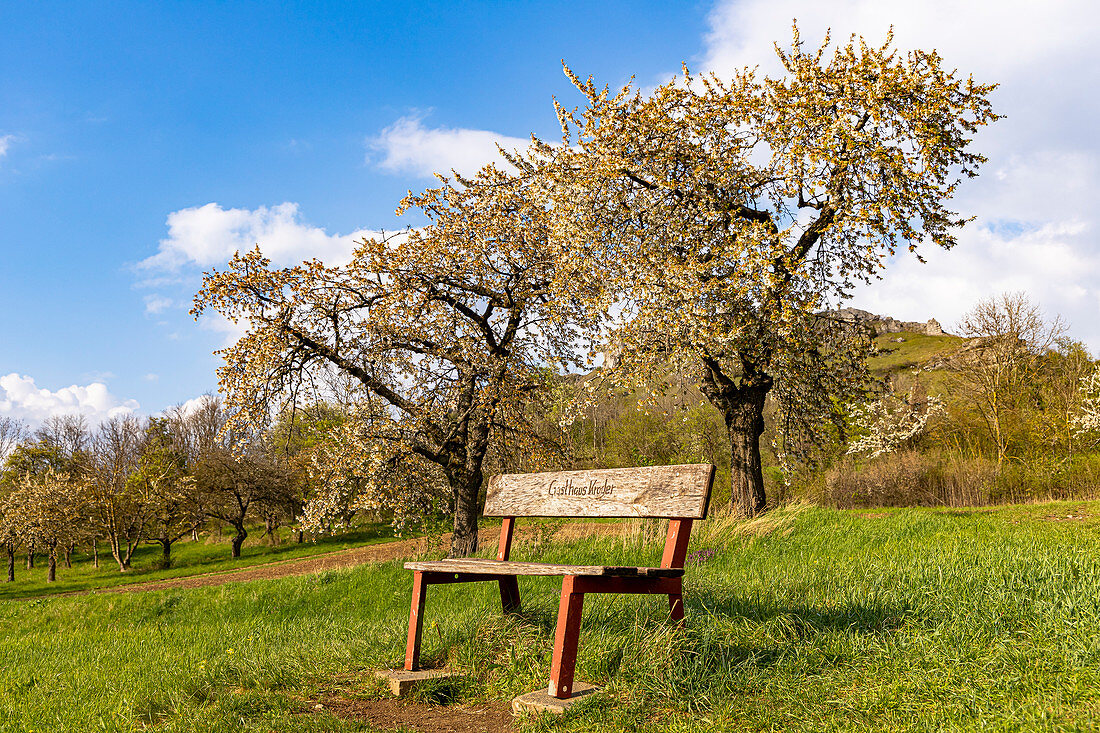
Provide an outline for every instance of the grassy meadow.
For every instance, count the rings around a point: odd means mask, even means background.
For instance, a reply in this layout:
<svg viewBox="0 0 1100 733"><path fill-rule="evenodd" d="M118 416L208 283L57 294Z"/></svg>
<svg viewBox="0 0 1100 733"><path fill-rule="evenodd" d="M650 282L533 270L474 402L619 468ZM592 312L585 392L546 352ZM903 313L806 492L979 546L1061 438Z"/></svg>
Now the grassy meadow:
<svg viewBox="0 0 1100 733"><path fill-rule="evenodd" d="M591 595L586 599L577 678L606 686L602 694L577 704L564 718L528 717L517 722L522 731L1096 730L1100 723L1100 503L1069 502L970 510L899 509L864 512L794 506L745 524L720 515L697 525L692 550L715 549L713 557L689 566L686 582L687 624L680 630L666 624L667 604L660 598ZM0 601L0 731L370 731L308 704L331 694L360 699L384 696L370 669L401 664L411 575L394 562L322 574L201 589ZM425 689L424 698L449 704L509 698L546 684L560 579L523 578L523 614L502 616L494 583L432 588L425 625L424 660L468 672L470 678ZM658 522L638 523L626 537L547 541L545 531L517 538L516 559L620 563L656 563L663 531Z"/></svg>
<svg viewBox="0 0 1100 733"><path fill-rule="evenodd" d="M256 530L242 548L241 557L236 559L230 556L229 538L203 531L198 541L182 540L172 546L172 567L161 568L162 552L160 545L144 544L135 551L130 570L120 573L106 543L99 542L99 568L93 566L91 553L86 547L71 554L72 568L66 567L62 557L58 558L56 582L47 583L47 557L38 554L34 569L25 569L25 553L17 556L16 583L0 583L0 600L28 598L93 590L206 573L226 572L265 563L302 558L393 540L393 532L387 524L377 523L363 525L337 535L321 536L298 544L289 530L279 530L280 542L276 546L259 538L262 530Z"/></svg>

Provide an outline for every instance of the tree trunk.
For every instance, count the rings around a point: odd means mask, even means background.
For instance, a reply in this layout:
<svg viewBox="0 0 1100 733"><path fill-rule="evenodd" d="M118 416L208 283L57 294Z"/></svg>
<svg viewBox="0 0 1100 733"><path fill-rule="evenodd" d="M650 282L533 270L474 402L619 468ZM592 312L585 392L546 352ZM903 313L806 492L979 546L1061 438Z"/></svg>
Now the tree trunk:
<svg viewBox="0 0 1100 733"><path fill-rule="evenodd" d="M760 438L764 431L763 409L768 394L773 384L771 377L760 372L741 378L739 385L721 373L718 363L710 361L700 388L708 399L721 413L727 428L731 449L731 502L736 502L745 516L755 516L767 509L760 450Z"/></svg>
<svg viewBox="0 0 1100 733"><path fill-rule="evenodd" d="M466 557L475 553L478 548L478 501L482 478L480 470L472 473L460 472L454 476L448 476L455 504L454 530L452 536L449 556L453 558Z"/></svg>
<svg viewBox="0 0 1100 733"><path fill-rule="evenodd" d="M7 549L7 582L15 582L15 550L9 546Z"/></svg>
<svg viewBox="0 0 1100 733"><path fill-rule="evenodd" d="M242 524L240 525L234 525L236 532L231 541L231 558L239 558L241 554L241 548L248 535L247 531Z"/></svg>
<svg viewBox="0 0 1100 733"><path fill-rule="evenodd" d="M71 561L71 555L75 545L70 544L65 547L64 560L66 568L71 569L72 566Z"/></svg>
<svg viewBox="0 0 1100 733"><path fill-rule="evenodd" d="M159 541L162 547L161 569L166 569L171 567L171 552L172 540L168 537L162 535Z"/></svg>
<svg viewBox="0 0 1100 733"><path fill-rule="evenodd" d="M724 416L728 431L731 448L731 500L737 502L744 514L751 517L763 512L766 507L766 497L764 485L759 441L764 427L762 400L759 406L751 402L739 405Z"/></svg>
<svg viewBox="0 0 1100 733"><path fill-rule="evenodd" d="M34 569L35 563L35 553L32 549L27 553L25 566L27 570Z"/></svg>
<svg viewBox="0 0 1100 733"><path fill-rule="evenodd" d="M302 544L304 540L304 530L298 529L296 535L296 540L297 544Z"/></svg>
<svg viewBox="0 0 1100 733"><path fill-rule="evenodd" d="M56 581L56 552L51 552L48 557L48 569L47 582L51 583Z"/></svg>
<svg viewBox="0 0 1100 733"><path fill-rule="evenodd" d="M99 562L98 546L96 541L94 539L91 543L91 551L92 549L94 568L98 569L100 565Z"/></svg>
<svg viewBox="0 0 1100 733"><path fill-rule="evenodd" d="M130 568L130 551L123 552L117 537L111 537L110 543L112 554L119 567L119 572L127 572Z"/></svg>

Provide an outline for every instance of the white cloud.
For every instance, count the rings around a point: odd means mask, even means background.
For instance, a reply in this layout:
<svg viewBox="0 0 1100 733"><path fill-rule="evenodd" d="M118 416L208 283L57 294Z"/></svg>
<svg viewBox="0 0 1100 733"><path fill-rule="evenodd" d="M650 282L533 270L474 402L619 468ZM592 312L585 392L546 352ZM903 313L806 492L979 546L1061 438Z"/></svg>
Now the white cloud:
<svg viewBox="0 0 1100 733"><path fill-rule="evenodd" d="M422 125L421 116L405 116L367 141L369 149L383 153L384 157L377 164L385 170L409 173L424 177L432 177L436 172L448 175L452 169L464 175L471 175L487 163L500 160L498 144L506 150L523 149L530 143L530 139L505 136L491 131L444 127L427 128Z"/></svg>
<svg viewBox="0 0 1100 733"><path fill-rule="evenodd" d="M322 228L308 225L301 221L298 204L290 202L271 207L262 206L253 210L234 208L224 209L217 202L173 212L167 217L168 237L160 241L158 253L138 263L138 270L154 273L174 273L186 267L206 268L224 265L236 253L250 250L257 245L277 265L292 265L308 259L318 258L329 265L347 263L359 239L377 236L376 232L361 229L346 235L329 234Z"/></svg>
<svg viewBox="0 0 1100 733"><path fill-rule="evenodd" d="M6 156L9 150L11 143L15 140L15 136L10 134L6 135L0 135L0 159Z"/></svg>
<svg viewBox="0 0 1100 733"><path fill-rule="evenodd" d="M150 315L154 314L158 314L163 312L174 305L174 301L170 298L155 294L144 297L145 305L145 312Z"/></svg>
<svg viewBox="0 0 1100 733"><path fill-rule="evenodd" d="M1100 110L1100 98L1090 92L1100 86L1100 7L1084 0L1065 0L1037 6L1026 0L927 0L918 3L877 0L840 0L824 3L801 0L744 0L719 3L712 12L702 66L722 74L747 65L774 76L780 72L773 45L790 46L792 20L796 18L805 46L814 49L831 26L833 40L843 42L853 32L880 44L892 23L897 49L937 49L947 67L1001 86L992 94L995 110L1006 117L978 134L974 147L990 157L979 179L964 181L953 208L978 218L959 234L959 245L950 252L924 250L927 266L906 255L895 258L881 281L859 291L853 304L910 321L936 317L948 327L980 299L1009 290L1024 290L1050 314L1060 313L1071 323L1071 334L1100 350L1100 255L1094 243L1100 222L1091 194L1100 187L1100 147L1092 128Z"/></svg>
<svg viewBox="0 0 1100 733"><path fill-rule="evenodd" d="M40 423L50 417L71 414L84 414L93 425L102 420L121 415L133 413L139 409L138 401L130 399L123 400L111 394L103 382L93 382L85 386L72 385L53 391L38 387L33 378L12 373L0 377L0 414L24 420L32 424Z"/></svg>

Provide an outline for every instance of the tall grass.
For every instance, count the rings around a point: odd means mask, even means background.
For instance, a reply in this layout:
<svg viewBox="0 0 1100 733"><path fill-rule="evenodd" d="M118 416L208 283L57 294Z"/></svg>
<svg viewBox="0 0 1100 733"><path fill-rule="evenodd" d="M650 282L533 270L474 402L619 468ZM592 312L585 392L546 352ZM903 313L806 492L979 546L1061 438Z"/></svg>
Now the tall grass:
<svg viewBox="0 0 1100 733"><path fill-rule="evenodd" d="M816 502L841 508L856 507L942 506L961 507L1057 500L1094 499L1100 496L1100 455L1080 454L1061 460L1046 458L1007 461L998 469L996 462L978 457L966 458L955 455L906 450L868 461L845 458L809 482L806 494Z"/></svg>
<svg viewBox="0 0 1100 733"><path fill-rule="evenodd" d="M1096 730L1100 717L1100 504L1057 503L976 511L907 509L861 514L797 505L746 524L720 512L696 525L685 583L686 625L673 628L663 598L597 595L586 598L577 678L605 686L604 692L579 704L565 717L521 720L523 730L725 731L730 730ZM398 562L312 576L188 591L0 603L0 730L310 731L354 729L307 703L326 694L369 697L383 694L368 670L401 663L411 578ZM493 583L432 587L425 621L424 660L466 672L467 682L437 684L421 694L441 702L502 699L546 685L560 582L554 578L523 578L523 613L504 616ZM623 564L657 562L664 530L659 523L638 523L623 537L546 537L516 547L517 559Z"/></svg>

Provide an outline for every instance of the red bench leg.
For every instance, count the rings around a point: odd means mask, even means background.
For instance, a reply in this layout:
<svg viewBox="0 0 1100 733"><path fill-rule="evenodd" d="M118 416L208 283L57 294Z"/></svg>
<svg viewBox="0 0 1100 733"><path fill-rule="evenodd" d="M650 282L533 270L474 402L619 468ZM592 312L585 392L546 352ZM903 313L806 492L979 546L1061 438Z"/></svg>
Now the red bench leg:
<svg viewBox="0 0 1100 733"><path fill-rule="evenodd" d="M499 581L499 586L502 604L504 612L518 612L520 609L520 597L519 593L518 580L516 576L512 576L508 578L501 578Z"/></svg>
<svg viewBox="0 0 1100 733"><path fill-rule="evenodd" d="M683 624L684 614L684 607L682 598L682 594L669 594L668 598L669 600L670 613L672 621L679 624Z"/></svg>
<svg viewBox="0 0 1100 733"><path fill-rule="evenodd" d="M560 699L567 699L571 697L578 644L584 594L573 592L575 576L564 576L563 581L556 630L550 679L548 687L548 695Z"/></svg>
<svg viewBox="0 0 1100 733"><path fill-rule="evenodd" d="M412 595L405 663L404 668L408 671L415 671L419 669L419 658L424 610L425 606L427 584L424 581L423 572L414 570Z"/></svg>

